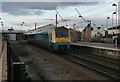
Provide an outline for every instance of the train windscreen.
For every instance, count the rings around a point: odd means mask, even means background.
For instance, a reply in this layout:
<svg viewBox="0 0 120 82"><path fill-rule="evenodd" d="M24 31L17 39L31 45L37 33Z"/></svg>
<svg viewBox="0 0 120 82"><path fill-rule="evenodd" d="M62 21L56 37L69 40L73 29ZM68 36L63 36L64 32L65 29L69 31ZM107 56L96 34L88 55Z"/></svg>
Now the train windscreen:
<svg viewBox="0 0 120 82"><path fill-rule="evenodd" d="M67 38L68 36L68 29L64 27L59 27L55 29L56 34L56 38Z"/></svg>

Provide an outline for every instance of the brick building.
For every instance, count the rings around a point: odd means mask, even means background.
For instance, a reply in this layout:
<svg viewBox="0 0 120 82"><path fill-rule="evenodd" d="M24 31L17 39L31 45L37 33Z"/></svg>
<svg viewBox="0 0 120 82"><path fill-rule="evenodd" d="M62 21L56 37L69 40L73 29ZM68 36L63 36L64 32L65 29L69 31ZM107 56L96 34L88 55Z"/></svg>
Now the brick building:
<svg viewBox="0 0 120 82"><path fill-rule="evenodd" d="M91 23L90 23L83 29L81 37L82 41L89 42L91 41L91 33L93 29L93 26L92 28Z"/></svg>

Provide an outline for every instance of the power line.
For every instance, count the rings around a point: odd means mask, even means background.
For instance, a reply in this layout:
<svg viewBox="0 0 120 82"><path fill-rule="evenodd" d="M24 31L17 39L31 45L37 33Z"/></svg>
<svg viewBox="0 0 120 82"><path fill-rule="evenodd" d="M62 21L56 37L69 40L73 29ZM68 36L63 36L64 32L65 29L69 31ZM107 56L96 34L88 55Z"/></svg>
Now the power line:
<svg viewBox="0 0 120 82"><path fill-rule="evenodd" d="M77 9L77 8L74 9L78 12L80 18L81 17L86 23L86 21Z"/></svg>
<svg viewBox="0 0 120 82"><path fill-rule="evenodd" d="M54 9L57 13L61 19L62 20L64 19L62 17L56 9L54 6Z"/></svg>

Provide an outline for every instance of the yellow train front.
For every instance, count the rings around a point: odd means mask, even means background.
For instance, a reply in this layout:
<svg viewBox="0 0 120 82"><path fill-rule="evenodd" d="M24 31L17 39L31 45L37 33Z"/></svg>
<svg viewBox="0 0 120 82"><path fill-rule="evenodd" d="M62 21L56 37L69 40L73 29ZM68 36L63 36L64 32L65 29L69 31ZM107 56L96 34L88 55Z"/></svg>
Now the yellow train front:
<svg viewBox="0 0 120 82"><path fill-rule="evenodd" d="M70 31L66 28L63 26L62 27L58 27L54 29L53 29L49 32L50 44L50 46L54 49L52 50L58 51L62 51L71 49L70 48Z"/></svg>

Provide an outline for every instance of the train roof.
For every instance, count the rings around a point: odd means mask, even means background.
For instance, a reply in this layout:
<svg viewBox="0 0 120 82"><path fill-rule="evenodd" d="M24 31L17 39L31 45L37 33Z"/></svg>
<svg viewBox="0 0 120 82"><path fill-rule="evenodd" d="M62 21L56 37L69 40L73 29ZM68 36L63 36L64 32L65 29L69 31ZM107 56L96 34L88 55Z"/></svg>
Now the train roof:
<svg viewBox="0 0 120 82"><path fill-rule="evenodd" d="M25 34L27 35L38 34L48 34L48 30L44 30L42 31L30 33Z"/></svg>
<svg viewBox="0 0 120 82"><path fill-rule="evenodd" d="M43 30L45 31L41 31L34 33L37 34L48 34L48 30Z"/></svg>
<svg viewBox="0 0 120 82"><path fill-rule="evenodd" d="M46 30L44 30L36 32L26 33L26 35L39 34L48 34L48 30L49 31L47 28ZM63 26L60 27L54 28L55 29L59 29L57 30L61 29L65 30L63 29L69 29Z"/></svg>

